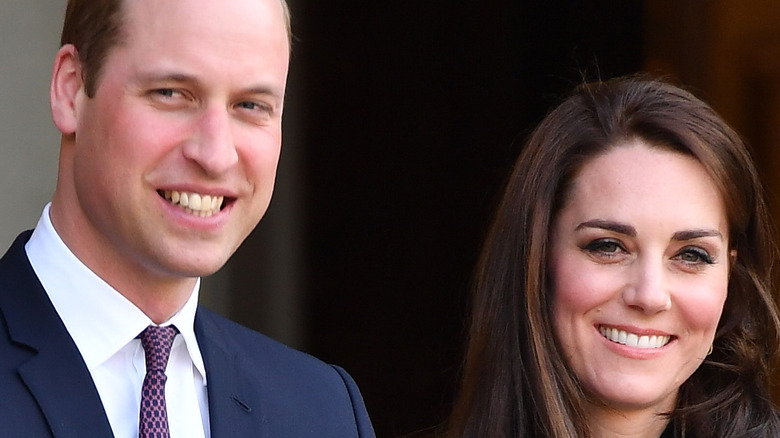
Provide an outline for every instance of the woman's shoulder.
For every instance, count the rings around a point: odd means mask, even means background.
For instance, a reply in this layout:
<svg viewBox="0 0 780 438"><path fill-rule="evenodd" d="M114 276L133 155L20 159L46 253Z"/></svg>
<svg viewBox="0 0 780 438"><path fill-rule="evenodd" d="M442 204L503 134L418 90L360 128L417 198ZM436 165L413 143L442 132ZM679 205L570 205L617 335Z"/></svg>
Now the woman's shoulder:
<svg viewBox="0 0 780 438"><path fill-rule="evenodd" d="M780 438L780 412L772 402L762 396L759 401L754 397L751 402L744 403L736 410L722 408L708 411L708 413L698 412L693 415L677 416L671 420L659 438L710 438L716 436L720 438Z"/></svg>

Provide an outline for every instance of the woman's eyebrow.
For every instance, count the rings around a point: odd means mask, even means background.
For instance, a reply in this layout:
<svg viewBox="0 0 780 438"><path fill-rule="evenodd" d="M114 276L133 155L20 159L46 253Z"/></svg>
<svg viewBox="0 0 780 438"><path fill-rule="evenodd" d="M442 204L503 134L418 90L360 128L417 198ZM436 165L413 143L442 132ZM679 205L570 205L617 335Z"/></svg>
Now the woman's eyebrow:
<svg viewBox="0 0 780 438"><path fill-rule="evenodd" d="M575 230L579 230L585 228L595 228L602 229L625 235L633 237L636 237L637 233L636 229L629 225L613 221L596 219L598 220L591 220L580 223Z"/></svg>
<svg viewBox="0 0 780 438"><path fill-rule="evenodd" d="M676 241L682 241L691 240L704 237L717 237L721 240L723 240L723 236L721 232L717 230L711 229L697 229L693 230L680 231L673 234L672 239Z"/></svg>

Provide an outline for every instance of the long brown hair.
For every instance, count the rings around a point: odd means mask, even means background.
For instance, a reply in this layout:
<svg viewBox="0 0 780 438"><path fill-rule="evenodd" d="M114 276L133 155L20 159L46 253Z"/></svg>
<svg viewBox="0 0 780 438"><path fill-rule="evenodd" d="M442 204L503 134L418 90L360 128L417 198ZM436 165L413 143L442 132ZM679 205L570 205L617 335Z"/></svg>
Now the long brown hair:
<svg viewBox="0 0 780 438"><path fill-rule="evenodd" d="M552 335L550 291L547 280L548 241L552 224L564 202L576 173L589 160L631 139L690 155L702 163L722 194L728 219L731 248L738 252L729 280L728 295L714 341L714 352L682 386L675 411L669 413L675 437L761 437L780 436L780 426L768 392L771 361L777 353L780 322L770 290L774 240L757 171L741 139L708 105L682 89L662 81L641 77L628 77L582 85L541 122L529 139L514 168L483 249L473 290L471 325L462 383L448 426L448 434L454 437L590 437L584 413L585 396L574 374L568 369Z"/></svg>

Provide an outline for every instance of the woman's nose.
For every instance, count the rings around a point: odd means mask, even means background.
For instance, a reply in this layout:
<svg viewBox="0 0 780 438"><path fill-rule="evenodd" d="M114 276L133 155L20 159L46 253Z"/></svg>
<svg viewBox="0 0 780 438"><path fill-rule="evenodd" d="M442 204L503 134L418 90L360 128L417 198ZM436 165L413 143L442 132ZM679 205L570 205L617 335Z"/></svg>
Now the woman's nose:
<svg viewBox="0 0 780 438"><path fill-rule="evenodd" d="M627 306L646 314L653 314L668 310L671 306L671 299L669 273L662 260L642 260L632 267L630 277L623 292L623 300Z"/></svg>

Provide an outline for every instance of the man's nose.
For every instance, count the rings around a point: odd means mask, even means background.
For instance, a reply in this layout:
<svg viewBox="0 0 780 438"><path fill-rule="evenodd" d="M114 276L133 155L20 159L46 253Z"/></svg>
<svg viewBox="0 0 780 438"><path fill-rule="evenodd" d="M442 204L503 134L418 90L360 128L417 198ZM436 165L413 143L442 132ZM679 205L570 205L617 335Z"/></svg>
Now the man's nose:
<svg viewBox="0 0 780 438"><path fill-rule="evenodd" d="M670 283L669 278L670 274L661 257L656 260L641 260L631 268L631 274L622 294L625 304L634 309L649 315L658 313L670 309L671 303Z"/></svg>
<svg viewBox="0 0 780 438"><path fill-rule="evenodd" d="M192 137L184 147L184 154L187 159L197 163L208 175L218 175L224 173L238 163L238 152L234 141L232 120L227 109L223 108L209 108L202 113L197 121Z"/></svg>

